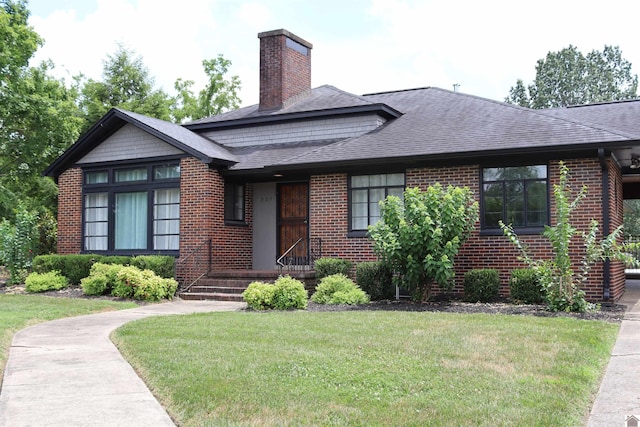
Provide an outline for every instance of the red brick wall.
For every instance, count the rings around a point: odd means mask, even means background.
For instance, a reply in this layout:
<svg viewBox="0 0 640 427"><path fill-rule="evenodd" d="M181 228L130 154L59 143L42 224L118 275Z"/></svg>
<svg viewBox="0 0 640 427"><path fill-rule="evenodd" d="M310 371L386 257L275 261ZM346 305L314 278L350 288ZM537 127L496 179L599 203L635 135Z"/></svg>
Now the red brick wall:
<svg viewBox="0 0 640 427"><path fill-rule="evenodd" d="M72 168L67 170L59 177L58 182L59 193L58 196L58 225L57 252L60 254L73 254L80 253L82 246L82 174L81 168Z"/></svg>
<svg viewBox="0 0 640 427"><path fill-rule="evenodd" d="M246 226L225 226L224 221L224 180L216 170L211 169L199 160L194 158L185 158L181 160L180 257L184 258L201 246L204 241L212 238L212 269L250 269L252 265L252 187L248 184L245 194ZM184 272L178 271L179 277L185 276Z"/></svg>
<svg viewBox="0 0 640 427"><path fill-rule="evenodd" d="M310 183L310 231L311 237L321 237L323 256L342 257L357 262L375 259L370 241L366 238L347 238L348 222L347 174L333 174L312 177ZM508 281L512 269L527 267L518 259L519 253L505 236L480 236L478 223L475 231L465 244L456 260L456 292L462 292L462 280L465 272L479 268L494 268L499 271L501 279L501 294L509 295ZM592 218L602 224L602 173L598 159L582 159L566 161L571 175L571 182L575 195L583 184L588 186L587 196L571 219L574 226L586 232ZM426 168L407 169L406 174L406 187L419 187L424 189L435 182L470 187L479 202L480 182L479 165L458 167ZM546 238L539 235L522 235L520 240L526 244L533 258L551 257L551 248ZM599 264L592 269L585 290L590 300L602 300L602 290L603 265ZM551 162L549 169L551 198L551 222L555 222L555 206L553 200L552 185L558 183L559 175L558 162ZM620 267L616 265L612 269L612 280L617 293L624 285L624 270L620 275ZM584 253L580 239L575 238L570 250L573 257L579 261ZM617 189L617 198L621 197L621 181L618 168L617 173L611 173L610 186ZM612 199L612 228L621 220L620 199L615 206ZM573 271L578 271L580 265L576 264ZM610 170L615 171L616 167L610 166Z"/></svg>

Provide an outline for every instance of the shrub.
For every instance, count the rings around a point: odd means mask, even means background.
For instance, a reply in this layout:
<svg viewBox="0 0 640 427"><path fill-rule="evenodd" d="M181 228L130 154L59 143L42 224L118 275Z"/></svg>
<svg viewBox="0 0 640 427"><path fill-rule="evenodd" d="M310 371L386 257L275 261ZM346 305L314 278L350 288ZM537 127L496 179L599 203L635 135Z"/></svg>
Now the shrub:
<svg viewBox="0 0 640 427"><path fill-rule="evenodd" d="M50 290L57 290L65 288L68 286L68 280L57 271L51 271L46 273L32 273L27 276L25 282L25 290L32 293L49 291Z"/></svg>
<svg viewBox="0 0 640 427"><path fill-rule="evenodd" d="M119 255L115 256L105 256L100 258L100 262L105 264L122 265L122 266L131 265L132 261L132 257L128 256L124 256Z"/></svg>
<svg viewBox="0 0 640 427"><path fill-rule="evenodd" d="M275 280L272 304L273 308L281 310L298 309L304 309L307 307L308 299L308 294L302 282L289 276L282 276Z"/></svg>
<svg viewBox="0 0 640 427"><path fill-rule="evenodd" d="M81 280L81 286L86 295L102 295L111 293L116 284L117 278L117 273L125 266L117 264L108 264L101 262L97 262L91 267L89 276ZM108 261L111 257L104 257L102 261Z"/></svg>
<svg viewBox="0 0 640 427"><path fill-rule="evenodd" d="M35 257L33 263L33 271L40 273L45 273L51 271L59 271L68 278L70 284L76 285L81 283L81 279L89 276L91 267L95 263L101 261L104 257L100 255L92 254L75 254L73 255L43 255Z"/></svg>
<svg viewBox="0 0 640 427"><path fill-rule="evenodd" d="M171 298L174 294L177 288L177 282L171 278L163 278L157 275L151 270L142 270L141 276L143 280L134 287L133 297L138 300L151 301L157 301L166 298Z"/></svg>
<svg viewBox="0 0 640 427"><path fill-rule="evenodd" d="M263 310L273 308L273 298L275 289L274 285L262 282L252 282L242 294L243 298L250 308L257 310Z"/></svg>
<svg viewBox="0 0 640 427"><path fill-rule="evenodd" d="M381 300L394 298L394 288L392 282L392 272L389 267L380 262L365 262L359 263L356 267L356 282L360 288L368 294L372 300Z"/></svg>
<svg viewBox="0 0 640 427"><path fill-rule="evenodd" d="M104 294L108 293L108 280L106 276L101 274L93 274L87 277L86 277L81 280L81 286L85 295L94 296L104 295Z"/></svg>
<svg viewBox="0 0 640 427"><path fill-rule="evenodd" d="M512 298L527 304L539 304L544 301L544 297L538 277L534 269L518 269L513 271L512 271L509 282L510 288L510 293Z"/></svg>
<svg viewBox="0 0 640 427"><path fill-rule="evenodd" d="M28 271L32 266L33 257L38 243L38 231L36 227L38 217L36 213L28 210L20 202L15 212L16 217L13 223L4 218L0 223L0 264L4 264L10 275L8 282L9 284L21 283L24 281Z"/></svg>
<svg viewBox="0 0 640 427"><path fill-rule="evenodd" d="M172 298L177 288L177 282L173 279L162 278L158 276L151 270L140 270L139 268L131 266L122 266L117 273L115 285L112 291L112 295L122 298L133 298L148 301L154 301L165 298Z"/></svg>
<svg viewBox="0 0 640 427"><path fill-rule="evenodd" d="M320 279L331 275L338 274L342 274L347 276L352 267L351 261L340 258L336 258L324 257L315 261L314 266L316 274L316 278Z"/></svg>
<svg viewBox="0 0 640 427"><path fill-rule="evenodd" d="M350 279L346 276L342 274L335 274L322 279L311 299L313 302L321 304L351 304L349 305L363 304L369 302L369 296Z"/></svg>
<svg viewBox="0 0 640 427"><path fill-rule="evenodd" d="M499 293L500 279L497 270L493 269L478 269L469 271L464 276L464 296L465 300L473 302L488 302L496 298Z"/></svg>
<svg viewBox="0 0 640 427"><path fill-rule="evenodd" d="M164 278L174 278L174 270L175 258L170 256L148 256L138 256L131 258L130 265L137 267L142 270L146 270L147 269L153 271L158 276Z"/></svg>

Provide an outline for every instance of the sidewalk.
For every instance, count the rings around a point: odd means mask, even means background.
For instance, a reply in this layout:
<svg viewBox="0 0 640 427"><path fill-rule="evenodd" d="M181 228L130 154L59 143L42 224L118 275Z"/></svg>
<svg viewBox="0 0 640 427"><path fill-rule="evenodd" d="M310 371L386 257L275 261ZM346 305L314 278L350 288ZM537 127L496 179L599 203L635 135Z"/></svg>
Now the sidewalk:
<svg viewBox="0 0 640 427"><path fill-rule="evenodd" d="M625 426L625 421L628 416L633 415L640 419L640 280L627 280L625 293L619 303L627 305L627 310L611 355L611 358L602 381L588 420L588 427L594 427Z"/></svg>
<svg viewBox="0 0 640 427"><path fill-rule="evenodd" d="M128 322L150 316L218 311L233 311L244 307L244 303L175 300L169 303L143 306L137 308L62 319L39 324L20 331L14 336L0 392L0 426L174 426L172 420L131 367L122 357L109 338L111 331Z"/></svg>

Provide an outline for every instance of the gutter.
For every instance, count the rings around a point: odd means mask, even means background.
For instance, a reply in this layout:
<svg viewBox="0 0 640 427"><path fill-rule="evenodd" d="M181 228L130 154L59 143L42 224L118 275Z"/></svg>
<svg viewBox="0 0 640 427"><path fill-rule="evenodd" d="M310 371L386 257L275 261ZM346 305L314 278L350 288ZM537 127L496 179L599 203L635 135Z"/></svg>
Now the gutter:
<svg viewBox="0 0 640 427"><path fill-rule="evenodd" d="M606 163L604 148L598 148L598 155L602 171L602 205L603 213L602 211L603 223L603 233L606 237L610 232L610 220L609 209L610 205L609 184L609 172ZM603 281L603 300L606 302L610 300L610 260L606 259L604 262Z"/></svg>

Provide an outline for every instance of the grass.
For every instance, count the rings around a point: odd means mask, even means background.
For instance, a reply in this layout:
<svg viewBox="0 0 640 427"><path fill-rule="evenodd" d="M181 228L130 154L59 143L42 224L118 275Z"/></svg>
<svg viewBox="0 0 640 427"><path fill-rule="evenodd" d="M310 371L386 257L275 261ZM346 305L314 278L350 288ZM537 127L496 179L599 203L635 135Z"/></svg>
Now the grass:
<svg viewBox="0 0 640 427"><path fill-rule="evenodd" d="M477 314L386 312L261 312L199 314L177 318L165 317L151 318L127 324L114 333L113 339L180 426L255 425L355 425L361 426L430 425L577 425L584 424L620 325L567 318L546 318Z"/></svg>
<svg viewBox="0 0 640 427"><path fill-rule="evenodd" d="M102 300L90 300L71 298L50 297L34 295L0 295L0 383L8 355L9 346L15 332L28 326L38 323L55 319L106 311L136 307L135 303L127 303Z"/></svg>

